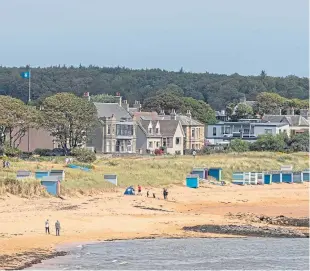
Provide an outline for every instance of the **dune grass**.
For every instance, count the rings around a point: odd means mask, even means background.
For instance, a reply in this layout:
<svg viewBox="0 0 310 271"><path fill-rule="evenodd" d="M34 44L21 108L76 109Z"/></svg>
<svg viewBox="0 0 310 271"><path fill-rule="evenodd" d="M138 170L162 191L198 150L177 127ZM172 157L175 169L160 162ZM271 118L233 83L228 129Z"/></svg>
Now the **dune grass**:
<svg viewBox="0 0 310 271"><path fill-rule="evenodd" d="M21 169L35 171L39 169L45 170L58 169L64 169L66 175L61 187L62 194L68 195L76 193L85 194L97 193L100 191L110 191L116 188L113 185L103 180L103 174L117 174L119 186L124 187L131 185L137 186L138 185L155 187L173 184L183 184L186 176L190 172L193 167L221 167L223 170L223 179L226 181L231 181L232 172L237 171L252 171L279 170L282 165L293 165L294 170L303 170L309 168L309 153L297 153L289 154L265 152L252 152L240 154L236 153L208 155L202 156L197 156L195 159L191 156L142 157L122 158L98 158L90 167L92 168L90 172L86 172L79 169L68 169L62 161L42 161L38 162L20 161L12 161L10 169L3 169L0 173L0 194L7 192L15 194L26 194L27 188L30 194L37 194L41 195L41 191L36 188L28 188L31 186L37 187L40 183L34 180L22 181L18 181L21 187L15 190L12 188L5 188L3 180L10 179L14 179L16 175L16 171ZM9 183L10 187L18 184Z"/></svg>

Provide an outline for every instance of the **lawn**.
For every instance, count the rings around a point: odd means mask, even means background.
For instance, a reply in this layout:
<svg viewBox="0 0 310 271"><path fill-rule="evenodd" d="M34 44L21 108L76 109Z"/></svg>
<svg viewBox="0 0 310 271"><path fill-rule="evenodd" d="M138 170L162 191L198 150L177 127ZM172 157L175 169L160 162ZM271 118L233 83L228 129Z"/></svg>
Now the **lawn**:
<svg viewBox="0 0 310 271"><path fill-rule="evenodd" d="M265 152L250 152L239 154L235 153L198 156L194 158L190 156L143 157L119 158L99 158L92 164L92 168L90 172L86 172L78 169L70 169L66 167L63 158L51 161L43 160L45 161L12 161L10 169L2 169L0 173L0 194L8 191L4 184L4 179L14 179L16 175L16 171L20 169L30 170L34 172L38 169L44 170L57 169L65 169L66 178L62 185L62 193L67 194L75 193L88 194L113 189L113 185L103 180L103 175L111 173L118 175L118 182L120 187L126 187L130 185L154 186L152 187L174 184L183 184L186 176L191 171L192 167L220 167L224 170L222 174L225 181L231 181L232 172L237 171L252 171L279 170L282 165L293 165L294 170L303 170L309 168L309 153L297 153L289 154ZM15 190L14 194L28 194L28 190L32 194L43 194L37 187L38 182L31 179L19 181L21 188ZM12 185L15 187L16 183ZM33 186L37 188L31 188Z"/></svg>

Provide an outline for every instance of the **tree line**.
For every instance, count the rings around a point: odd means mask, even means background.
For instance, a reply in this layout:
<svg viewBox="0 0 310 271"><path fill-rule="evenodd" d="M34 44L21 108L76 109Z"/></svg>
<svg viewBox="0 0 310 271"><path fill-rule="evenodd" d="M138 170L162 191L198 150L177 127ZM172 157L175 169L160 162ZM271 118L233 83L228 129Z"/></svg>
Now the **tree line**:
<svg viewBox="0 0 310 271"><path fill-rule="evenodd" d="M113 95L117 92L132 104L136 100L149 105L150 98L156 96L158 91L173 87L177 88L181 97L192 98L210 105L213 109L218 110L224 109L230 103L237 103L241 97L246 96L247 100L254 100L260 93L267 92L280 95L285 98L305 100L309 98L309 79L291 75L286 77L273 77L269 76L263 71L256 76L242 76L236 73L231 75L216 74L208 73L196 73L186 72L182 69L178 72L173 72L157 69L144 69L136 70L118 67L114 68L90 66L86 67L81 65L78 67L55 66L46 68L32 68L31 71L32 100L43 101L44 98L60 92L69 92L79 96L86 92L90 92L91 95L106 94ZM28 82L20 77L20 72L25 70L26 67L18 67L12 68L4 67L0 67L0 95L8 95L20 99L25 102L28 100Z"/></svg>
<svg viewBox="0 0 310 271"><path fill-rule="evenodd" d="M67 93L63 92L47 97L42 103L39 108L31 105L27 105L19 99L8 96L0 95L0 146L2 149L6 146L15 149L20 145L22 137L26 134L29 128L43 128L50 132L52 136L56 137L64 150L77 147L85 142L87 134L97 124L97 111L95 105L86 99L77 96L71 93Z"/></svg>
<svg viewBox="0 0 310 271"><path fill-rule="evenodd" d="M309 109L309 100L303 100L295 98L291 99L283 97L278 94L269 92L263 92L259 93L255 99L253 106L250 106L245 103L229 103L226 107L226 112L229 117L236 120L242 118L251 117L262 116L266 114L273 114L277 115L282 114L284 115L290 112L291 114L293 109L295 114L300 114L302 109Z"/></svg>

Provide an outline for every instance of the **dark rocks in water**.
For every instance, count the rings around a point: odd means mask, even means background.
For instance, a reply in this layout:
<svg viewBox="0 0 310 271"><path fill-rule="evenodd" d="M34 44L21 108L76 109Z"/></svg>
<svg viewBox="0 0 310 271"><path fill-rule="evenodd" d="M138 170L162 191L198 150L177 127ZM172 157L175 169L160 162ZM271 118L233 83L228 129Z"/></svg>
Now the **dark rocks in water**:
<svg viewBox="0 0 310 271"><path fill-rule="evenodd" d="M68 254L68 252L62 251L57 251L51 252L47 251L37 250L38 251L24 252L11 255L0 255L0 269L1 267L2 269L4 265L4 270L20 270L31 267L33 265L40 263L44 260L45 260L61 256L64 256Z"/></svg>
<svg viewBox="0 0 310 271"><path fill-rule="evenodd" d="M234 218L247 221L250 222L263 223L275 225L291 226L298 227L308 227L310 226L310 222L309 218L305 217L306 218L297 218L287 217L282 215L274 217L267 216L263 215L258 215L251 213L239 213L235 214L229 213L226 216L230 218Z"/></svg>
<svg viewBox="0 0 310 271"><path fill-rule="evenodd" d="M310 237L299 231L279 227L273 228L275 227L266 227L268 226L259 227L248 225L199 225L201 226L185 227L182 229L186 231L191 231L207 233L227 234L234 235L246 236L259 237L276 237L297 238L305 238Z"/></svg>

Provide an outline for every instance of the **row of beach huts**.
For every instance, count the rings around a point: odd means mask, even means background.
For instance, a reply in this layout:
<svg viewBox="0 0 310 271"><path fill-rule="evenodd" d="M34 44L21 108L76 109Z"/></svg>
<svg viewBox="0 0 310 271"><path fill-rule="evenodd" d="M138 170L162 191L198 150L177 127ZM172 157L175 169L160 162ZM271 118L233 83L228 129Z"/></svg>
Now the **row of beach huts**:
<svg viewBox="0 0 310 271"><path fill-rule="evenodd" d="M231 183L237 185L262 185L276 183L298 183L309 182L309 177L310 169L302 171L294 171L292 166L282 166L280 170L266 171L259 172L255 171L251 172L233 172L232 177ZM202 167L200 168L194 168L191 172L186 178L186 186L190 188L199 188L199 181L209 180L209 177L215 178L218 183L223 185L225 182L222 181L222 168L206 168Z"/></svg>
<svg viewBox="0 0 310 271"><path fill-rule="evenodd" d="M34 172L34 177L35 179L40 180L42 186L44 186L47 192L52 195L59 196L60 194L61 186L61 182L65 180L65 171L63 170L59 170L53 169L55 170L38 170ZM116 186L117 186L118 183L116 174L105 174L102 179ZM16 175L17 179L31 178L32 176L32 172L27 170L19 170ZM88 169L73 165L69 165L68 168L79 169L85 171L90 171L90 169Z"/></svg>

